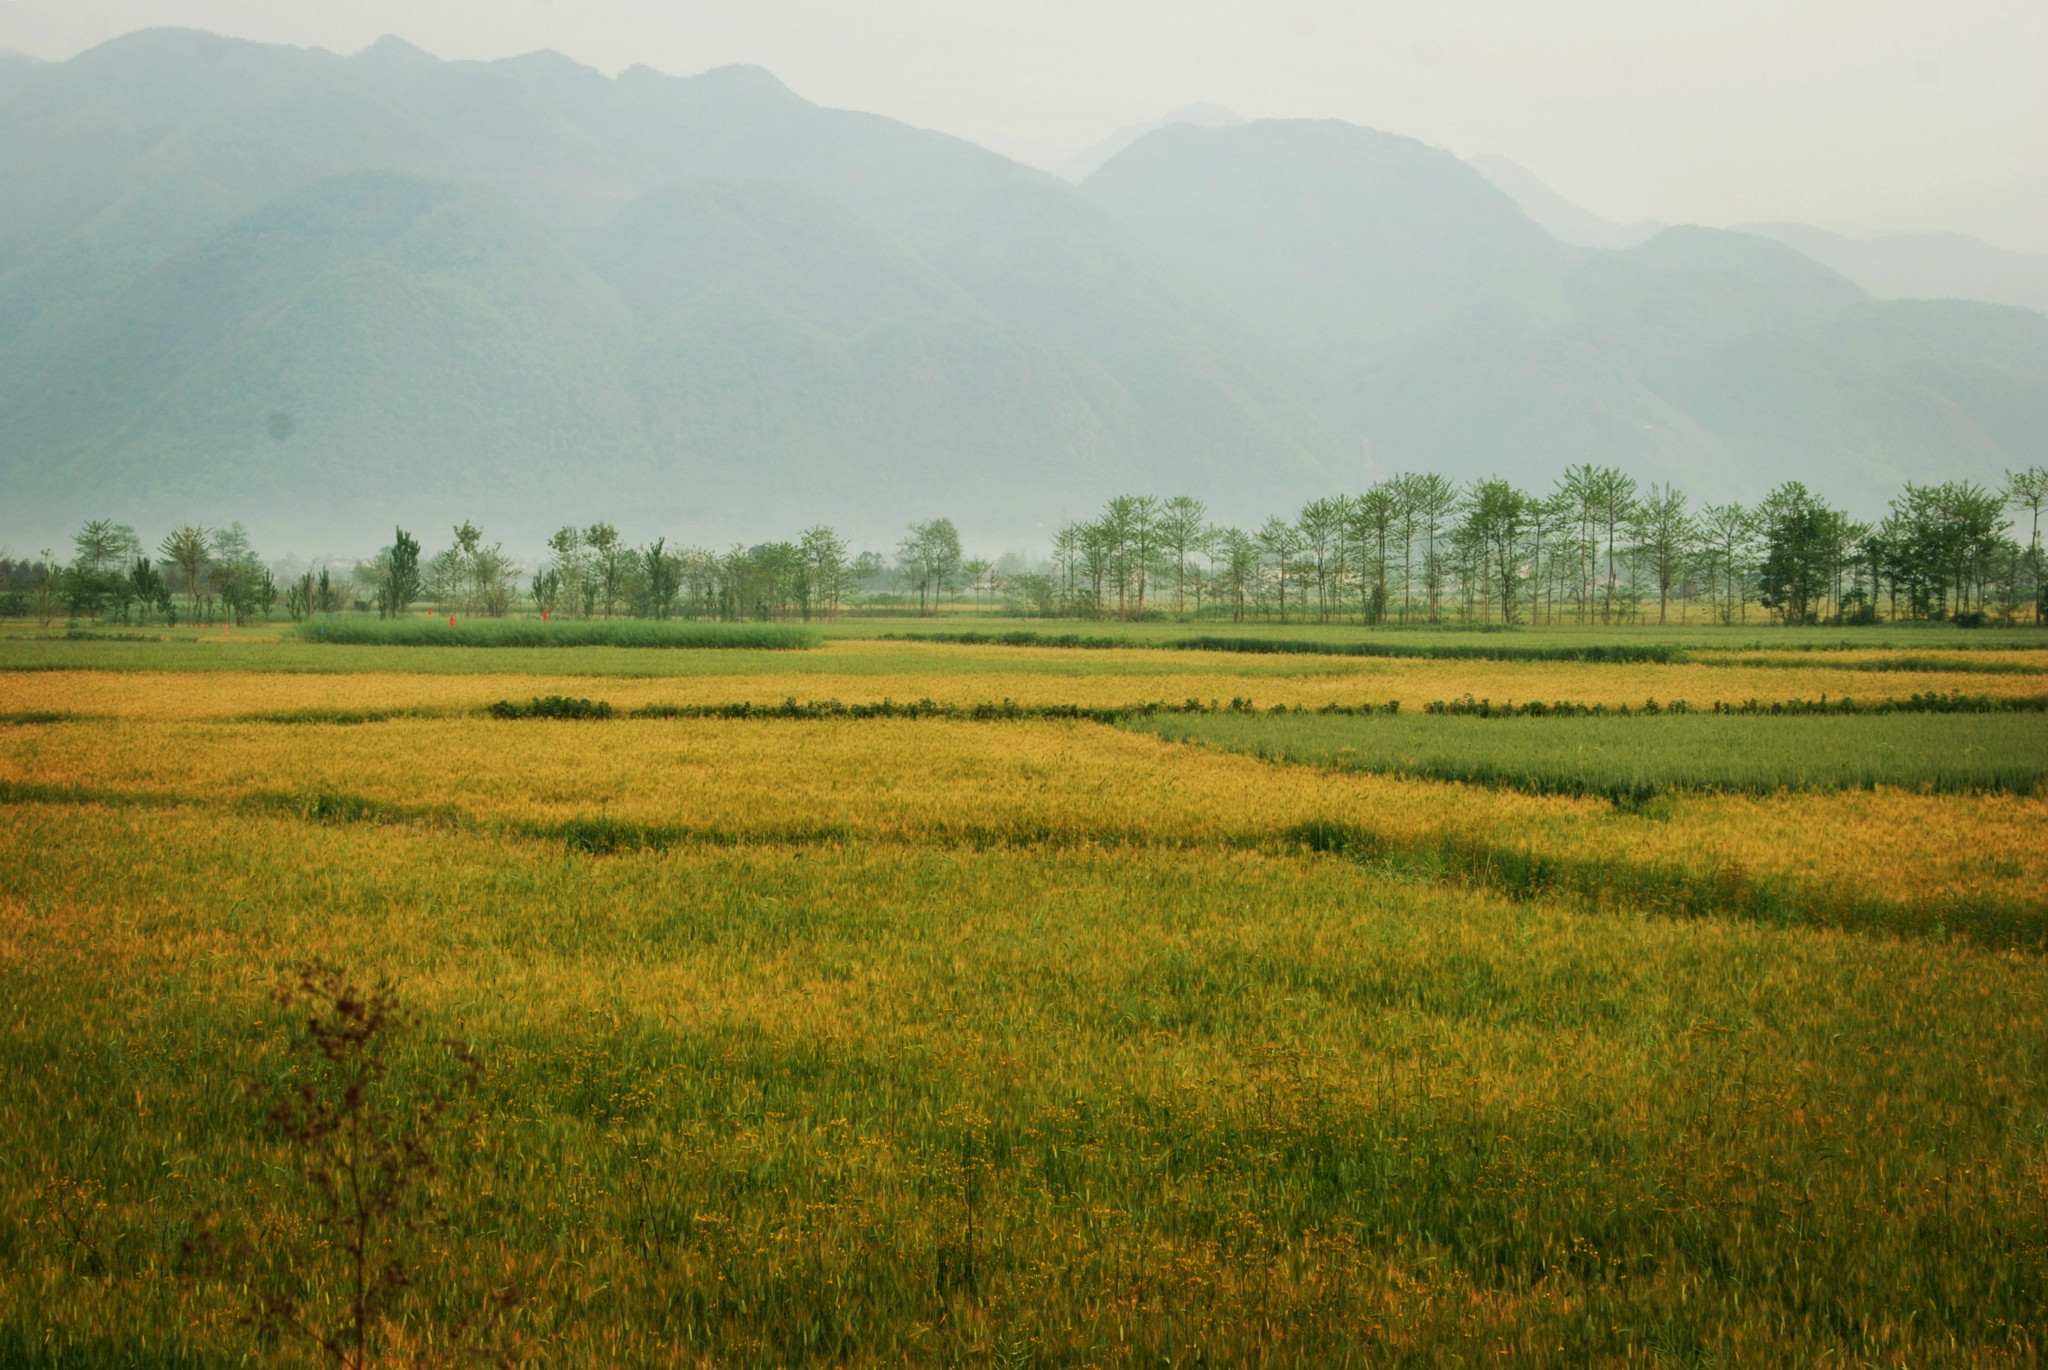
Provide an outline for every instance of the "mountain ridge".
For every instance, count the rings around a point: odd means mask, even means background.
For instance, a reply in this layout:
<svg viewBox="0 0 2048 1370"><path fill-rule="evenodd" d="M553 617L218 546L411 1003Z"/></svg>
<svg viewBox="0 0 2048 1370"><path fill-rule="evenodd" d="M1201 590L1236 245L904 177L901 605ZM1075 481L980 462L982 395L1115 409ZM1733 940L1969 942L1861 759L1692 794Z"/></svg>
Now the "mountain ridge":
<svg viewBox="0 0 2048 1370"><path fill-rule="evenodd" d="M645 531L719 543L829 520L862 540L890 541L906 520L948 514L975 536L1033 542L1120 490L1189 491L1243 521L1410 467L1544 483L1566 461L1629 463L1711 498L1754 497L1789 470L1856 498L1879 480L2038 461L2048 404L2036 318L1974 305L1907 311L1770 238L1688 228L1612 253L1559 243L1481 172L1420 141L1333 121L1172 122L1133 139L1077 187L951 136L808 102L758 67L672 77L638 66L611 78L552 53L452 64L394 40L346 57L159 29L0 82L0 499L43 539L84 517L241 519L383 537L394 515L425 526L482 515L506 538L538 542L550 520L616 518L623 498Z"/></svg>
<svg viewBox="0 0 2048 1370"><path fill-rule="evenodd" d="M1959 299L2025 308L2048 314L2048 254L2015 252L1962 233L1883 234L1858 238L1790 221L1734 224L1731 231L1775 239L1853 280L1882 299ZM1524 211L1561 241L1590 248L1625 249L1649 240L1670 225L1646 221L1627 226L1609 221L1567 200L1527 169L1499 154L1482 154L1465 159L1518 202Z"/></svg>

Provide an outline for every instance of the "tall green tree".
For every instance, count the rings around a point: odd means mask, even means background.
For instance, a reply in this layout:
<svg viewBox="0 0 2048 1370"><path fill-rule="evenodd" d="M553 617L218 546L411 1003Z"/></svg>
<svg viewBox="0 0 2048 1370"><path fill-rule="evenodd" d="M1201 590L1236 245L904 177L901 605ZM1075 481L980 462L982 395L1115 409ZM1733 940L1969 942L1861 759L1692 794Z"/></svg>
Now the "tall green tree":
<svg viewBox="0 0 2048 1370"><path fill-rule="evenodd" d="M74 558L64 575L64 591L73 617L95 617L118 606L124 619L131 597L125 572L130 562L141 554L141 545L132 527L107 520L89 520L74 537Z"/></svg>
<svg viewBox="0 0 2048 1370"><path fill-rule="evenodd" d="M1161 547L1171 558L1175 579L1174 610L1176 617L1185 617L1191 557L1201 551L1207 524L1207 508L1202 501L1186 495L1170 497L1161 505L1157 528Z"/></svg>
<svg viewBox="0 0 2048 1370"><path fill-rule="evenodd" d="M1439 618L1439 603L1446 581L1447 562L1437 544L1458 504L1459 490L1453 482L1440 474L1428 473L1409 477L1416 532L1424 539L1423 576L1428 622L1435 623Z"/></svg>
<svg viewBox="0 0 2048 1370"><path fill-rule="evenodd" d="M1351 537L1360 554L1360 574L1361 614L1364 622L1373 625L1384 623L1388 610L1388 579L1400 512L1399 498L1395 485L1382 480L1351 503Z"/></svg>
<svg viewBox="0 0 2048 1370"><path fill-rule="evenodd" d="M681 558L667 550L665 538L660 538L640 549L638 555L638 611L642 616L665 621L674 614L681 589L683 576Z"/></svg>
<svg viewBox="0 0 2048 1370"><path fill-rule="evenodd" d="M1231 603L1233 621L1243 622L1256 587L1261 563L1261 549L1258 540L1243 530L1235 528L1212 530L1207 544L1211 548L1212 572L1218 592Z"/></svg>
<svg viewBox="0 0 2048 1370"><path fill-rule="evenodd" d="M1395 476L1390 486L1394 520L1398 528L1398 541L1401 549L1402 573L1401 620L1404 626L1409 622L1413 595L1413 552L1417 532L1420 495L1418 484L1423 478L1410 472Z"/></svg>
<svg viewBox="0 0 2048 1370"><path fill-rule="evenodd" d="M2030 597L2036 626L2048 626L2048 564L2044 564L2044 552L2041 523L2044 504L2048 504L2048 468L2034 467L2018 473L2007 471L2003 494L2007 505L2028 512L2031 520L2023 564L2030 579Z"/></svg>
<svg viewBox="0 0 2048 1370"><path fill-rule="evenodd" d="M1341 495L1313 500L1303 508L1296 524L1299 544L1315 588L1318 621L1329 621L1335 600L1340 597L1345 567L1346 529L1351 513L1349 500Z"/></svg>
<svg viewBox="0 0 2048 1370"><path fill-rule="evenodd" d="M1612 468L1591 468L1586 497L1594 531L1604 548L1604 568L1601 573L1602 623L1614 622L1614 603L1620 582L1621 536L1635 517L1637 482L1622 471Z"/></svg>
<svg viewBox="0 0 2048 1370"><path fill-rule="evenodd" d="M1519 589L1524 570L1531 499L1502 479L1476 482L1464 500L1466 538L1476 551L1476 578L1499 590L1500 620L1504 625L1518 622Z"/></svg>
<svg viewBox="0 0 2048 1370"><path fill-rule="evenodd" d="M557 531L548 541L551 558L550 567L555 575L555 593L561 607L573 616L587 616L591 599L585 598L584 585L586 580L587 559L581 530L573 526L565 526Z"/></svg>
<svg viewBox="0 0 2048 1370"><path fill-rule="evenodd" d="M912 525L899 545L899 564L918 591L920 614L936 613L939 597L954 584L964 557L957 530L949 519L941 518Z"/></svg>
<svg viewBox="0 0 2048 1370"><path fill-rule="evenodd" d="M837 616L842 597L850 588L847 541L830 527L822 524L804 530L799 544L811 586L810 600L829 616Z"/></svg>
<svg viewBox="0 0 2048 1370"><path fill-rule="evenodd" d="M1278 616L1282 623L1287 622L1287 593L1290 577L1302 548L1301 534L1292 523L1274 515L1254 535L1258 547L1273 575L1278 597Z"/></svg>
<svg viewBox="0 0 2048 1370"><path fill-rule="evenodd" d="M1785 624L1800 625L1814 621L1829 584L1831 548L1837 525L1847 520L1815 497L1799 482L1786 482L1771 493L1757 509L1764 554L1759 573L1759 600L1765 607L1777 613Z"/></svg>
<svg viewBox="0 0 2048 1370"><path fill-rule="evenodd" d="M152 610L163 616L167 626L176 624L176 613L169 587L160 573L147 557L137 555L128 569L127 578L132 596L139 606L139 615L144 621Z"/></svg>
<svg viewBox="0 0 2048 1370"><path fill-rule="evenodd" d="M395 618L404 615L420 597L422 585L419 542L401 528L395 528L394 542L384 555L383 573L378 587L377 600L380 617Z"/></svg>
<svg viewBox="0 0 2048 1370"><path fill-rule="evenodd" d="M633 566L634 554L611 524L600 522L585 528L582 538L589 555L589 572L583 586L586 616L599 607L607 618L613 616L624 597Z"/></svg>
<svg viewBox="0 0 2048 1370"><path fill-rule="evenodd" d="M210 563L209 530L199 525L178 525L160 544L159 552L163 559L173 565L178 571L182 588L186 594L191 617L196 620L200 617L201 598L206 588L206 575Z"/></svg>
<svg viewBox="0 0 2048 1370"><path fill-rule="evenodd" d="M1660 626L1667 621L1668 600L1672 589L1688 572L1694 558L1699 532L1687 509L1687 496L1674 486L1653 484L1633 512L1634 543L1649 569L1658 589Z"/></svg>
<svg viewBox="0 0 2048 1370"><path fill-rule="evenodd" d="M1700 535L1707 574L1719 599L1721 620L1725 625L1746 620L1750 578L1754 571L1757 524L1754 515L1737 501L1725 504L1704 506L1700 523Z"/></svg>

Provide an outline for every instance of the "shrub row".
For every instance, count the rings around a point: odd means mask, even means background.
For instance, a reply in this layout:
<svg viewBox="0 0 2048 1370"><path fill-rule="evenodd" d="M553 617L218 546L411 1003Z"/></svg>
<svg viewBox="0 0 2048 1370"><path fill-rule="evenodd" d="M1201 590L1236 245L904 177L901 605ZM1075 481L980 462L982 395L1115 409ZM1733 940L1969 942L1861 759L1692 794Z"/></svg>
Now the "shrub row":
<svg viewBox="0 0 2048 1370"><path fill-rule="evenodd" d="M967 705L937 702L927 698L909 702L884 701L849 704L836 700L798 702L793 696L778 704L733 703L672 705L652 703L627 712L618 710L606 702L547 695L522 704L501 700L486 707L484 713L498 719L609 719L617 716L640 719L803 720L938 719L979 721L1073 720L1113 724L1134 718L1170 714L1256 713L1250 700L1235 698L1227 704L1189 699L1178 705L1162 701L1103 707L1062 704L1027 705L1008 700ZM1277 705L1267 712L1277 715L1295 712L1358 716L1398 714L1401 705L1396 701L1383 705L1327 705L1315 710Z"/></svg>
<svg viewBox="0 0 2048 1370"><path fill-rule="evenodd" d="M1917 713L2023 713L2048 712L2048 695L2000 697L1931 692L1902 699L1857 700L1850 698L1761 702L1753 698L1737 703L1718 701L1703 709L1682 700L1663 702L1648 698L1640 708L1562 701L1497 704L1468 695L1458 700L1430 702L1423 707L1424 714L1499 718L1627 716L1707 713L1736 716L1791 716Z"/></svg>
<svg viewBox="0 0 2048 1370"><path fill-rule="evenodd" d="M315 619L299 625L296 631L303 640L318 643L415 647L531 648L536 647L605 647L701 649L798 650L818 647L823 639L816 630L797 625L624 620L471 619L458 622L424 618L376 619L351 615L329 621Z"/></svg>
<svg viewBox="0 0 2048 1370"><path fill-rule="evenodd" d="M1510 661L1564 661L1620 663L1672 663L1686 660L1683 649L1658 643L1528 646L1463 643L1443 644L1344 642L1209 635L1161 640L1016 631L997 634L965 631L885 634L885 639L946 644L1095 649L1154 649L1259 654L1301 654L1359 657Z"/></svg>

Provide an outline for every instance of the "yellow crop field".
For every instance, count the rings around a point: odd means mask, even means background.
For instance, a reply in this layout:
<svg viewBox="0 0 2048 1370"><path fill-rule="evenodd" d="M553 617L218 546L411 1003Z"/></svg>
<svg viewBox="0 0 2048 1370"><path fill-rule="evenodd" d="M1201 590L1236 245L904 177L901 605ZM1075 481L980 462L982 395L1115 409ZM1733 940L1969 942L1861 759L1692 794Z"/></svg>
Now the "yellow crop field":
<svg viewBox="0 0 2048 1370"><path fill-rule="evenodd" d="M1767 796L1695 795L1649 815L1619 811L1603 800L1530 795L1295 767L1181 748L1099 725L1053 722L997 725L939 720L793 721L630 720L552 725L458 718L321 729L260 724L77 724L22 728L0 748L0 778L20 786L229 804L259 796L290 803L343 794L398 813L537 829L597 817L716 840L765 842L823 837L919 844L1050 842L1163 846L1270 845L1304 824L1333 823L1406 843L1441 835L1519 852L1685 868L1709 879L1725 871L1789 876L1819 891L1905 903L1939 899L2039 901L2048 884L2048 797L1919 795L1895 791Z"/></svg>
<svg viewBox="0 0 2048 1370"><path fill-rule="evenodd" d="M1107 705L1249 696L1257 706L1403 702L1403 735L1454 722L1504 758L1544 720L1408 719L1432 698L1608 702L1982 695L2031 708L2036 653L1959 653L1921 668L1884 652L1762 664L1511 662L832 641L816 652L711 657L662 674L532 674L466 658L461 670L0 670L0 1363L45 1366L319 1365L359 1330L366 1365L669 1366L2029 1366L2048 1344L2048 793L1890 788L1732 793L1669 784L1639 803L1369 773L1188 744L1101 722L1008 718L487 718L483 705L559 694L633 707L820 699ZM1834 748L1886 746L1877 715L1824 718ZM2038 735L1994 711L1960 721L1969 746ZM1682 719L1693 747L1715 746L1712 717ZM1574 719L1575 737L1641 719ZM1235 734L1288 721L1237 713Z"/></svg>
<svg viewBox="0 0 2048 1370"><path fill-rule="evenodd" d="M1254 657L1222 652L1097 651L838 641L794 664L778 659L767 669L730 669L727 653L662 653L708 658L686 674L647 676L489 673L440 675L410 672L42 671L0 675L0 713L55 711L163 720L240 717L297 711L463 711L503 699L555 694L601 699L620 707L831 700L853 703L920 700L965 705L1012 700L1021 704L1111 707L1156 702L1249 700L1261 708L1402 703L1406 709L1469 695L1501 704L1556 701L1638 707L1651 698L1706 707L1716 702L1902 698L1929 691L2005 698L2048 694L2048 675L1960 671L1874 671L1805 660L1766 667L1696 664L1458 661L1316 657Z"/></svg>

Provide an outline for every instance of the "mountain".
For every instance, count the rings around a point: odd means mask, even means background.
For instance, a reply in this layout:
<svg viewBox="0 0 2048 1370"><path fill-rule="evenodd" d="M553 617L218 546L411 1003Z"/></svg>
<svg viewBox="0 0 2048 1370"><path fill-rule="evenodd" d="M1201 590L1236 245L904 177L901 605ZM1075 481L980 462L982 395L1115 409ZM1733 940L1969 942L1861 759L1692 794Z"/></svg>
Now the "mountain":
<svg viewBox="0 0 2048 1370"><path fill-rule="evenodd" d="M957 139L803 101L759 69L727 68L680 80L635 67L613 80L549 53L494 63L445 63L388 38L352 58L154 29L0 86L0 499L48 536L91 511L153 522L234 508L286 530L362 514L354 536L375 537L393 499L374 485L332 489L400 461L415 520L429 526L491 504L531 540L558 511L617 512L622 486L648 523L687 537L733 537L828 518L866 537L892 536L906 519L941 514L1017 537L1133 483L1186 486L1217 500L1300 498L1339 479L1340 436L1262 333L1146 248L1128 228L1063 182ZM685 272L695 252L727 252L731 270ZM318 511L294 507L292 491L330 489ZM328 333L277 331L318 316L336 321ZM271 438L275 414L293 415L288 439ZM311 233L306 215L332 217L331 233ZM447 197L407 219L417 196Z"/></svg>
<svg viewBox="0 0 2048 1370"><path fill-rule="evenodd" d="M1927 233L1854 238L1797 223L1749 223L1735 226L1734 231L1774 239L1843 275L1880 299L1959 299L2014 306L2048 313L2048 254L2012 252L1959 233ZM1514 199L1529 216L1562 242L1611 249L1630 248L1657 235L1666 225L1646 222L1626 226L1608 221L1565 199L1525 168L1507 158L1487 153L1467 160Z"/></svg>
<svg viewBox="0 0 2048 1370"><path fill-rule="evenodd" d="M1104 164L1081 185L1085 194L1114 213L1184 273L1215 290L1238 309L1312 349L1349 348L1402 333L1446 306L1481 278L1501 270L1560 266L1572 255L1469 166L1412 139L1335 121L1264 120L1229 129L1177 124L1150 133Z"/></svg>
<svg viewBox="0 0 2048 1370"><path fill-rule="evenodd" d="M417 509L471 505L505 518L518 500L572 501L577 480L564 464L580 449L606 451L614 462L640 453L634 399L617 382L630 345L628 313L588 270L501 196L392 173L352 173L296 191L167 256L93 314L0 412L9 451L37 454L32 471L9 460L11 497L53 507L94 503L130 520L219 519L229 509L302 507L318 519L374 530Z"/></svg>
<svg viewBox="0 0 2048 1370"><path fill-rule="evenodd" d="M1709 498L1755 498L1791 472L1867 509L1901 480L1989 480L2048 455L2048 319L1980 303L1950 302L1934 308L1885 301L1789 246L1755 235L1696 228L1667 229L1624 251L1566 247L1533 223L1502 189L1446 151L1343 124L1265 121L1231 129L1165 128L1137 141L1082 184L1159 252L1293 348L1299 368L1380 472L1428 468L1467 478L1495 473L1542 487L1571 462L1614 463Z"/></svg>
<svg viewBox="0 0 2048 1370"><path fill-rule="evenodd" d="M2048 317L1969 301L1887 301L1784 243L1753 234L1674 228L1623 251L1562 244L1473 166L1414 140L1332 121L1170 122L1134 138L1076 187L951 137L809 103L754 67L674 78L636 67L612 79L547 52L496 63L445 62L391 39L349 57L152 29L55 64L0 62L0 501L10 542L53 546L81 519L246 521L266 545L367 549L397 521L425 533L469 517L528 550L562 521L616 520L629 536L748 542L826 520L869 545L889 545L909 520L948 514L975 540L1039 540L1118 490L1186 491L1245 521L1406 468L1547 484L1567 462L1611 462L1709 498L1752 498L1791 475L1865 508L1905 479L1988 479L2048 455Z"/></svg>
<svg viewBox="0 0 2048 1370"><path fill-rule="evenodd" d="M2004 179L1955 182L1944 186L1902 188L1888 203L1867 215L1866 231L1894 235L1917 235L1939 230L1958 231L2010 250L2031 254L2048 253L2048 171L2039 171Z"/></svg>
<svg viewBox="0 0 2048 1370"><path fill-rule="evenodd" d="M1960 302L1879 302L1846 279L1770 240L1718 230L1680 227L1626 252L1602 253L1552 276L1491 283L1359 378L1357 395L1382 459L1474 477L1497 469L1519 477L1586 461L1622 465L1644 480L1672 481L1700 497L1752 499L1787 477L1810 480L1865 514L1877 510L1902 481L1997 480L2002 471L2048 456L2048 319L2020 310Z"/></svg>
<svg viewBox="0 0 2048 1370"><path fill-rule="evenodd" d="M1533 220L1561 242L1587 247L1622 249L1633 247L1657 235L1667 225L1647 221L1624 225L1603 218L1566 199L1523 166L1500 154L1479 154L1466 160L1503 191Z"/></svg>
<svg viewBox="0 0 2048 1370"><path fill-rule="evenodd" d="M1881 299L1960 299L2002 304L2048 313L2048 254L2011 252L1962 234L1934 233L1855 239L1797 223L1742 224L1737 230L1780 241L1853 280Z"/></svg>
<svg viewBox="0 0 2048 1370"><path fill-rule="evenodd" d="M1240 125L1247 121L1223 106L1207 103L1196 103L1176 110L1158 119L1122 126L1110 135L1069 158L1058 169L1064 179L1077 184L1084 180L1105 162L1142 137L1158 129L1181 123L1202 127L1228 127Z"/></svg>

